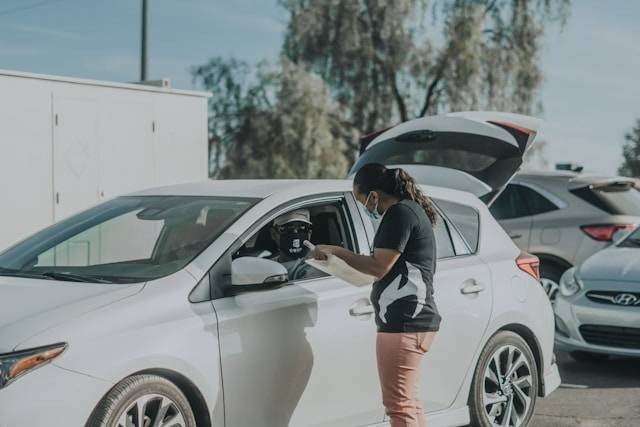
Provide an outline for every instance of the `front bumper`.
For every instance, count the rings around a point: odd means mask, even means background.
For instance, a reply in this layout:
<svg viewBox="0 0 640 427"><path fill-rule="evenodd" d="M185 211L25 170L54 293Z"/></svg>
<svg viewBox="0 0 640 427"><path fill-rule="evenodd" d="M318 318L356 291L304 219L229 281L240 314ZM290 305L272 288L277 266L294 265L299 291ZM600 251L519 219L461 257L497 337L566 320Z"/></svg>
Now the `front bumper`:
<svg viewBox="0 0 640 427"><path fill-rule="evenodd" d="M53 364L48 364L27 374L0 390L0 427L24 427L47 426L53 427L84 426L95 406L113 385L108 382L58 367Z"/></svg>
<svg viewBox="0 0 640 427"><path fill-rule="evenodd" d="M582 291L576 295L568 298L558 295L554 309L556 320L555 351L563 351L567 352L578 351L624 356L640 357L640 345L634 344L630 335L626 340L624 336L616 338L612 333L609 340L605 331L610 329L625 328L640 328L640 307L619 306L608 304L597 303L590 300L585 296L586 292ZM593 328L602 328L603 332L599 332L604 339L594 344L592 337L591 342L584 337L580 327ZM627 341L627 345L618 347L615 342ZM605 343L610 340L610 344Z"/></svg>

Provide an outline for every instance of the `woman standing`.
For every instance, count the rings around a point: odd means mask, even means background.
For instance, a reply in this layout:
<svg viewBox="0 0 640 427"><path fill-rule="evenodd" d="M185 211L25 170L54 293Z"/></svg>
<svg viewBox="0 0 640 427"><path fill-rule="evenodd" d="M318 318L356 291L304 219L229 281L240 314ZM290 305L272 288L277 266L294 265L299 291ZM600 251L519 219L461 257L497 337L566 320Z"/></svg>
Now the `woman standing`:
<svg viewBox="0 0 640 427"><path fill-rule="evenodd" d="M325 259L329 253L342 259L353 268L377 278L373 285L371 299L375 309L375 317L378 330L376 344L377 361L384 405L392 426L424 426L425 421L418 390L420 378L420 364L425 353L429 350L441 320L433 298L433 275L435 271L436 251L433 228L436 218L436 213L430 201L421 191L412 177L402 169L389 169L380 164L367 164L358 171L354 178L353 192L357 200L364 205L366 213L374 219L382 219L374 239L373 251L370 256L356 254L342 247L323 245L317 245L314 256L318 259Z"/></svg>

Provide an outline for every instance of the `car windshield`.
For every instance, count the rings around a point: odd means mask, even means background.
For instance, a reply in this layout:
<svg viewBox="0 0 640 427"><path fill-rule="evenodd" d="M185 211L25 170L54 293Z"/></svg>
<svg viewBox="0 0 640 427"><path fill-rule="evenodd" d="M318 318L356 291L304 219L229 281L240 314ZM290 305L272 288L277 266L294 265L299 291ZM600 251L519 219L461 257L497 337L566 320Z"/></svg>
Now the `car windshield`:
<svg viewBox="0 0 640 427"><path fill-rule="evenodd" d="M111 200L64 220L37 233L0 254L0 275L29 277L80 282L111 283L128 283L148 281L171 274L181 269L193 259L249 208L255 203L255 199L223 197L169 196L127 196Z"/></svg>

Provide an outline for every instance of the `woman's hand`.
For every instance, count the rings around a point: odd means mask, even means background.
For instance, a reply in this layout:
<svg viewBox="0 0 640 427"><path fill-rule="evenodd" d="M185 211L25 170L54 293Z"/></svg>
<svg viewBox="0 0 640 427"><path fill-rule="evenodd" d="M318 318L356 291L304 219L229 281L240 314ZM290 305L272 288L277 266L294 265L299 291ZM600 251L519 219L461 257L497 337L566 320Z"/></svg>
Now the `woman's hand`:
<svg viewBox="0 0 640 427"><path fill-rule="evenodd" d="M400 257L401 253L396 250L375 248L373 256L357 254L345 248L339 246L325 245L314 245L306 240L302 243L309 248L313 253L313 257L318 260L326 260L329 255L337 256L353 268L361 272L375 277L379 279L386 275L392 268L395 263Z"/></svg>
<svg viewBox="0 0 640 427"><path fill-rule="evenodd" d="M314 258L318 260L325 260L329 257L328 256L335 253L337 247L336 246L326 245L316 245L313 254Z"/></svg>

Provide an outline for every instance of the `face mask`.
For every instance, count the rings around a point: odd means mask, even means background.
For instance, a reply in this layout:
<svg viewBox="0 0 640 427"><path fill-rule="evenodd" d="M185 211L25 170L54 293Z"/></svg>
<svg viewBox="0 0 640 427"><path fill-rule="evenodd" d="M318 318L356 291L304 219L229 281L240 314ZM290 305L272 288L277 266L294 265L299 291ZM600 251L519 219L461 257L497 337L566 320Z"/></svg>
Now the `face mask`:
<svg viewBox="0 0 640 427"><path fill-rule="evenodd" d="M366 199L364 204L365 210L365 211L369 217L373 220L379 220L382 216L378 211L378 203L377 201L372 211L367 207L369 200L369 199L372 193L370 192Z"/></svg>
<svg viewBox="0 0 640 427"><path fill-rule="evenodd" d="M280 252L284 255L290 258L301 258L307 255L308 248L302 243L309 238L309 232L285 232L280 234L279 242L280 244Z"/></svg>

